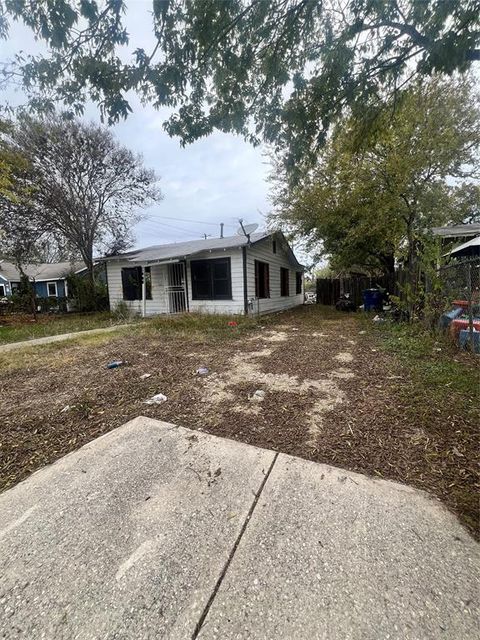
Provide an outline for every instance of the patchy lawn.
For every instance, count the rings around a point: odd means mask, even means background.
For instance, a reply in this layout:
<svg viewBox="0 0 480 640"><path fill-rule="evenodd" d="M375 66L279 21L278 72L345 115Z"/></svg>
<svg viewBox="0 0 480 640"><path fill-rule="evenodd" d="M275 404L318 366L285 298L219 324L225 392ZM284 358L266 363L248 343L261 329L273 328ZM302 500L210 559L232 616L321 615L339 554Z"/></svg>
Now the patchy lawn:
<svg viewBox="0 0 480 640"><path fill-rule="evenodd" d="M85 337L75 341L0 356L2 408L1 487L11 486L34 470L136 416L144 415L345 468L410 484L435 494L478 536L478 359L461 355L408 328L374 327L371 322L312 306L257 320L235 318L236 326L229 326L230 318L191 316L155 319L123 333ZM145 405L144 401L158 392L169 397L162 405ZM105 365L112 359L128 360L128 366L108 371ZM207 377L198 376L195 371L203 364L211 370ZM257 389L265 393L263 400L251 399Z"/></svg>
<svg viewBox="0 0 480 640"><path fill-rule="evenodd" d="M78 313L64 314L38 314L36 322L30 314L10 314L0 315L0 345L20 341L24 341L42 337L86 330L106 327L122 323L121 319L108 312L88 313L82 314Z"/></svg>

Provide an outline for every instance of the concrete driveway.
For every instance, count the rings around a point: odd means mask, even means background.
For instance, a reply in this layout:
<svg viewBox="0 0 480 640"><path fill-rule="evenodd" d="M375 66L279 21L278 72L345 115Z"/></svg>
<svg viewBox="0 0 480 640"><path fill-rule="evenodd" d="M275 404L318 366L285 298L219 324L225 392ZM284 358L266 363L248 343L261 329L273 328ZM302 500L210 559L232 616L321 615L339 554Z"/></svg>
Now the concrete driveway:
<svg viewBox="0 0 480 640"><path fill-rule="evenodd" d="M447 510L425 494L401 485L367 477L144 418L137 418L56 462L0 496L0 638L107 640L249 638L340 639L467 639L479 637L480 548Z"/></svg>

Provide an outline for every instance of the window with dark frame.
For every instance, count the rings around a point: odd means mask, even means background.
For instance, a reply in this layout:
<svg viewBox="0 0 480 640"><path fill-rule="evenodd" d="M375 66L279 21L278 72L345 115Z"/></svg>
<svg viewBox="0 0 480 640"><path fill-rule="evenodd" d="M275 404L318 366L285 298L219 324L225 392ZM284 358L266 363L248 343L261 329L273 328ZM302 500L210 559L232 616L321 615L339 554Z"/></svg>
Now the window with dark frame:
<svg viewBox="0 0 480 640"><path fill-rule="evenodd" d="M216 259L194 260L190 262L192 286L192 300L228 300L232 299L231 267L230 258L220 258Z"/></svg>
<svg viewBox="0 0 480 640"><path fill-rule="evenodd" d="M277 251L277 245L276 240L273 240L272 243L272 251L275 255Z"/></svg>
<svg viewBox="0 0 480 640"><path fill-rule="evenodd" d="M255 298L270 298L269 268L269 264L261 261L255 260L254 264L255 266Z"/></svg>
<svg viewBox="0 0 480 640"><path fill-rule="evenodd" d="M301 272L296 272L296 294L298 295L302 293L302 289L303 273Z"/></svg>
<svg viewBox="0 0 480 640"><path fill-rule="evenodd" d="M142 267L127 267L121 269L122 284L123 300L131 301L138 300L142 300ZM152 292L151 271L151 267L145 267L146 299L152 299Z"/></svg>
<svg viewBox="0 0 480 640"><path fill-rule="evenodd" d="M6 288L4 284L2 283L0 283L0 297L6 297Z"/></svg>
<svg viewBox="0 0 480 640"><path fill-rule="evenodd" d="M290 295L289 294L289 271L287 268L281 267L280 270L280 280L281 296L285 297Z"/></svg>

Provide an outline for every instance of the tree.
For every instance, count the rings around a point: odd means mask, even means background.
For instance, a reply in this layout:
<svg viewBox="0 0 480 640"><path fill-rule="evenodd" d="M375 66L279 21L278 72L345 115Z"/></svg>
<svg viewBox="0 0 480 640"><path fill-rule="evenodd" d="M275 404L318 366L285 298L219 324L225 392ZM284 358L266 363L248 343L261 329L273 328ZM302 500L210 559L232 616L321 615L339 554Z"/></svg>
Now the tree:
<svg viewBox="0 0 480 640"><path fill-rule="evenodd" d="M0 35L8 33L8 20L22 20L49 48L48 56L20 57L4 67L4 79L19 78L32 94L34 106L50 107L59 101L80 114L88 96L96 102L111 123L127 115L131 109L126 93L135 88L146 102L177 109L164 125L170 134L179 136L184 144L209 134L214 129L238 132L254 142L264 139L288 150L286 161L291 170L305 159L314 159L332 122L348 107L356 114L364 113L365 104L375 111L375 102L406 88L416 76L467 71L472 62L480 60L480 0L152 0L153 28L157 42L150 52L139 46L127 63L124 48L131 44L122 19L128 4L120 0L106 0L101 7L95 0L22 1L4 0Z"/></svg>
<svg viewBox="0 0 480 640"><path fill-rule="evenodd" d="M43 232L61 236L75 252L79 254L85 263L94 289L94 250L109 247L112 242L124 245L132 227L139 219L139 209L162 198L156 186L157 179L154 172L144 168L141 157L118 144L109 130L103 127L57 116L52 116L39 120L24 116L18 122L9 140L10 148L27 159L29 164L28 179L33 188L28 200L4 198L0 203L0 222L15 217L41 221Z"/></svg>
<svg viewBox="0 0 480 640"><path fill-rule="evenodd" d="M375 129L360 145L357 139L364 130L354 118L347 118L339 123L330 141L319 156L315 169L304 176L303 183L293 187L275 171L273 200L276 208L274 220L289 224L299 234L309 236L311 244L323 243L323 253L330 254L333 268L365 267L371 271L391 271L396 260L403 260L409 272L409 282L415 287L416 260L428 240L428 230L433 226L452 222L473 221L478 214L478 151L480 147L480 111L479 98L472 88L472 83L465 79L447 82L434 78L425 84L420 83L406 93L394 112L387 108L379 118Z"/></svg>
<svg viewBox="0 0 480 640"><path fill-rule="evenodd" d="M10 177L8 195L0 192L0 255L13 261L21 275L21 290L35 319L37 313L35 287L25 270L26 266L35 261L39 244L45 233L45 228L42 221L34 210L30 207L28 198L26 196L28 189L22 182L22 175L18 172ZM16 190L15 200L10 200L11 188Z"/></svg>

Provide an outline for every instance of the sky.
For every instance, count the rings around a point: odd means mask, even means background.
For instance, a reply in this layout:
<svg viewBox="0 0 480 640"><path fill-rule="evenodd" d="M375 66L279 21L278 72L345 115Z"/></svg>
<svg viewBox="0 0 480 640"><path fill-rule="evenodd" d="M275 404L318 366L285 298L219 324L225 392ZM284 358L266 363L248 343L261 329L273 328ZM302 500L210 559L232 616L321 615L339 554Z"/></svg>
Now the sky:
<svg viewBox="0 0 480 640"><path fill-rule="evenodd" d="M142 106L134 94L130 102L134 112L127 119L112 127L118 140L133 151L142 154L146 166L155 170L160 177L159 183L164 199L146 210L147 219L135 226L136 247L200 238L205 234L215 236L220 234L220 222L225 224L224 235L233 235L238 227L238 219L264 226L264 216L269 210L267 177L269 170L262 147L253 147L238 136L217 132L184 148L180 146L179 140L170 138L163 130L162 125L168 114L167 110L158 111L149 106ZM125 24L132 40L124 55L141 45L147 50L154 41L152 33L152 20L149 14L151 0L129 0ZM19 24L12 24L8 41L0 41L0 59L5 60L22 50L30 54L41 52L43 47L35 41L31 31ZM22 103L23 95L10 88L0 96L1 102ZM92 103L86 107L86 119L100 121L99 111Z"/></svg>

